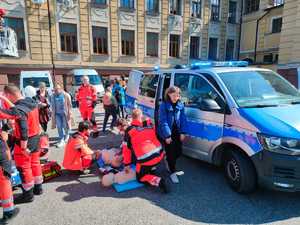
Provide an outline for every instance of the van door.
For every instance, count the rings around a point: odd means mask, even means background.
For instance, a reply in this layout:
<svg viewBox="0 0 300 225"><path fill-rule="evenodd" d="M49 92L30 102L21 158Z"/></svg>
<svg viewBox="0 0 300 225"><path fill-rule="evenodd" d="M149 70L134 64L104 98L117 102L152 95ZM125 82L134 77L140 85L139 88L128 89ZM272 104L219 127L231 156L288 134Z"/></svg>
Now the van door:
<svg viewBox="0 0 300 225"><path fill-rule="evenodd" d="M139 87L139 91L138 95L137 102L138 107L142 110L145 115L153 119L154 119L155 103L155 101L157 93L157 89L159 78L159 74L149 73L150 74L145 74L142 78Z"/></svg>
<svg viewBox="0 0 300 225"><path fill-rule="evenodd" d="M161 73L159 80L157 90L157 96L155 100L155 113L154 118L156 127L158 127L158 123L159 107L160 105L164 99L164 94L167 88L170 87L171 81L171 73L163 73L162 75Z"/></svg>
<svg viewBox="0 0 300 225"><path fill-rule="evenodd" d="M182 100L185 104L185 110L188 123L188 132L187 137L183 145L184 151L186 155L206 161L210 161L210 152L217 141L221 141L223 133L224 115L225 102L223 98L207 79L201 75L197 74L180 72L174 75L174 85L180 87L182 92ZM220 109L218 110L209 110L203 107L203 100L214 100L219 105Z"/></svg>
<svg viewBox="0 0 300 225"><path fill-rule="evenodd" d="M127 86L125 100L126 98L126 110L129 114L130 113L132 109L136 107L136 101L138 96L139 90L139 86L144 73L140 71L136 70L132 70L129 75Z"/></svg>

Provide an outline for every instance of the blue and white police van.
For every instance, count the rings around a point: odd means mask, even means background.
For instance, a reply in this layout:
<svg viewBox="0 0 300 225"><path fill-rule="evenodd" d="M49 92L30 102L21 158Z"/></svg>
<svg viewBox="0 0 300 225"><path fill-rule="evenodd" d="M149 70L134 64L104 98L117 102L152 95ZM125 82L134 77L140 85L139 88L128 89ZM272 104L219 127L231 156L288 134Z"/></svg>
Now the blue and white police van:
<svg viewBox="0 0 300 225"><path fill-rule="evenodd" d="M183 145L183 151L185 155L205 161L224 168L224 173L230 186L239 193L248 193L254 191L258 185L278 190L289 191L300 191L300 92L283 78L271 70L247 67L246 62L240 61L233 62L198 62L186 69L158 69L145 73L135 70L131 71L128 83L126 97L127 102L126 106L129 111L136 107L141 108L145 115L150 116L157 124L159 106L164 99L164 92L169 86L176 85L182 90L181 99L184 103L188 122L188 133Z"/></svg>

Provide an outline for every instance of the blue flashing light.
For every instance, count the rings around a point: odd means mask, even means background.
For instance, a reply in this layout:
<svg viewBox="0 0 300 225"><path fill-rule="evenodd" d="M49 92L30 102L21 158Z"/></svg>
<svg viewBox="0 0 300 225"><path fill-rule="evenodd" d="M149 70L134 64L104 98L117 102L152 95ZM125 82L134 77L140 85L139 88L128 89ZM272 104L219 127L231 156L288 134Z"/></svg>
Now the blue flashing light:
<svg viewBox="0 0 300 225"><path fill-rule="evenodd" d="M247 67L249 65L247 61L199 61L192 64L191 65L191 69L196 70L196 69L200 69L212 67Z"/></svg>
<svg viewBox="0 0 300 225"><path fill-rule="evenodd" d="M249 65L247 61L214 61L213 64L214 67L247 67Z"/></svg>
<svg viewBox="0 0 300 225"><path fill-rule="evenodd" d="M199 61L197 62L196 62L192 64L191 65L191 69L193 69L193 70L205 68L212 67L212 62L210 61Z"/></svg>
<svg viewBox="0 0 300 225"><path fill-rule="evenodd" d="M159 71L160 70L160 66L156 65L155 67L154 65L154 71Z"/></svg>

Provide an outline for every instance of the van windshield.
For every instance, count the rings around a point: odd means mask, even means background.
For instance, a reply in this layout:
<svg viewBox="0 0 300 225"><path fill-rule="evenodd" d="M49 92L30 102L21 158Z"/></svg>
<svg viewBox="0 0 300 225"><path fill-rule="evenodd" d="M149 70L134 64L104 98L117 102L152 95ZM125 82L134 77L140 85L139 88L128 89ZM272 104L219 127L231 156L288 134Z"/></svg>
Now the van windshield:
<svg viewBox="0 0 300 225"><path fill-rule="evenodd" d="M90 83L90 84L95 85L100 85L102 84L102 80L101 80L100 76L96 75L88 75ZM80 86L82 82L81 80L82 76L74 76L75 78L75 84L76 86Z"/></svg>
<svg viewBox="0 0 300 225"><path fill-rule="evenodd" d="M260 107L268 107L275 106L283 104L300 104L300 92L295 88L287 81L277 74L271 71L237 71L233 72L229 72L219 73L220 77L235 100L239 107L247 107L251 108Z"/></svg>
<svg viewBox="0 0 300 225"><path fill-rule="evenodd" d="M23 87L25 87L29 86L29 85L34 87L37 88L39 87L39 83L42 82L44 82L46 85L46 87L50 87L49 78L47 77L31 77L29 78L23 78Z"/></svg>

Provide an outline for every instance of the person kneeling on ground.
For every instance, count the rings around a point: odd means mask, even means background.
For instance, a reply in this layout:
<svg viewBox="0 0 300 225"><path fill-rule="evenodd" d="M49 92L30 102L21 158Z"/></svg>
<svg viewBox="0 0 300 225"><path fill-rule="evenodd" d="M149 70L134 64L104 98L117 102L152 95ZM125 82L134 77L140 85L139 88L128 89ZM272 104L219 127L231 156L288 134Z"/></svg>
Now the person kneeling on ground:
<svg viewBox="0 0 300 225"><path fill-rule="evenodd" d="M89 123L90 122L84 121L84 122L80 122L78 126L78 132L72 135L67 144L65 147L64 158L63 163L63 167L68 170L82 171L84 173L89 173L88 169L96 159L97 160L100 154L100 151L94 151L88 147L87 141L90 134Z"/></svg>
<svg viewBox="0 0 300 225"><path fill-rule="evenodd" d="M122 147L125 168L125 172L130 173L130 165L132 162L132 153L136 159L136 173L138 181L152 186L158 187L165 193L169 192L164 179L154 174L154 167L160 163L164 157L164 153L161 144L156 136L155 128L150 120L150 119L143 120L143 115L141 109L135 109L132 113L132 121L131 125L126 129L125 134L124 141Z"/></svg>
<svg viewBox="0 0 300 225"><path fill-rule="evenodd" d="M3 216L1 220L0 218L0 224L8 224L9 221L15 217L16 217L19 212L19 208L15 208L13 198L12 185L10 179L12 171L12 166L10 150L7 144L8 136L8 134L4 131L0 131L0 199L2 204L3 212Z"/></svg>

